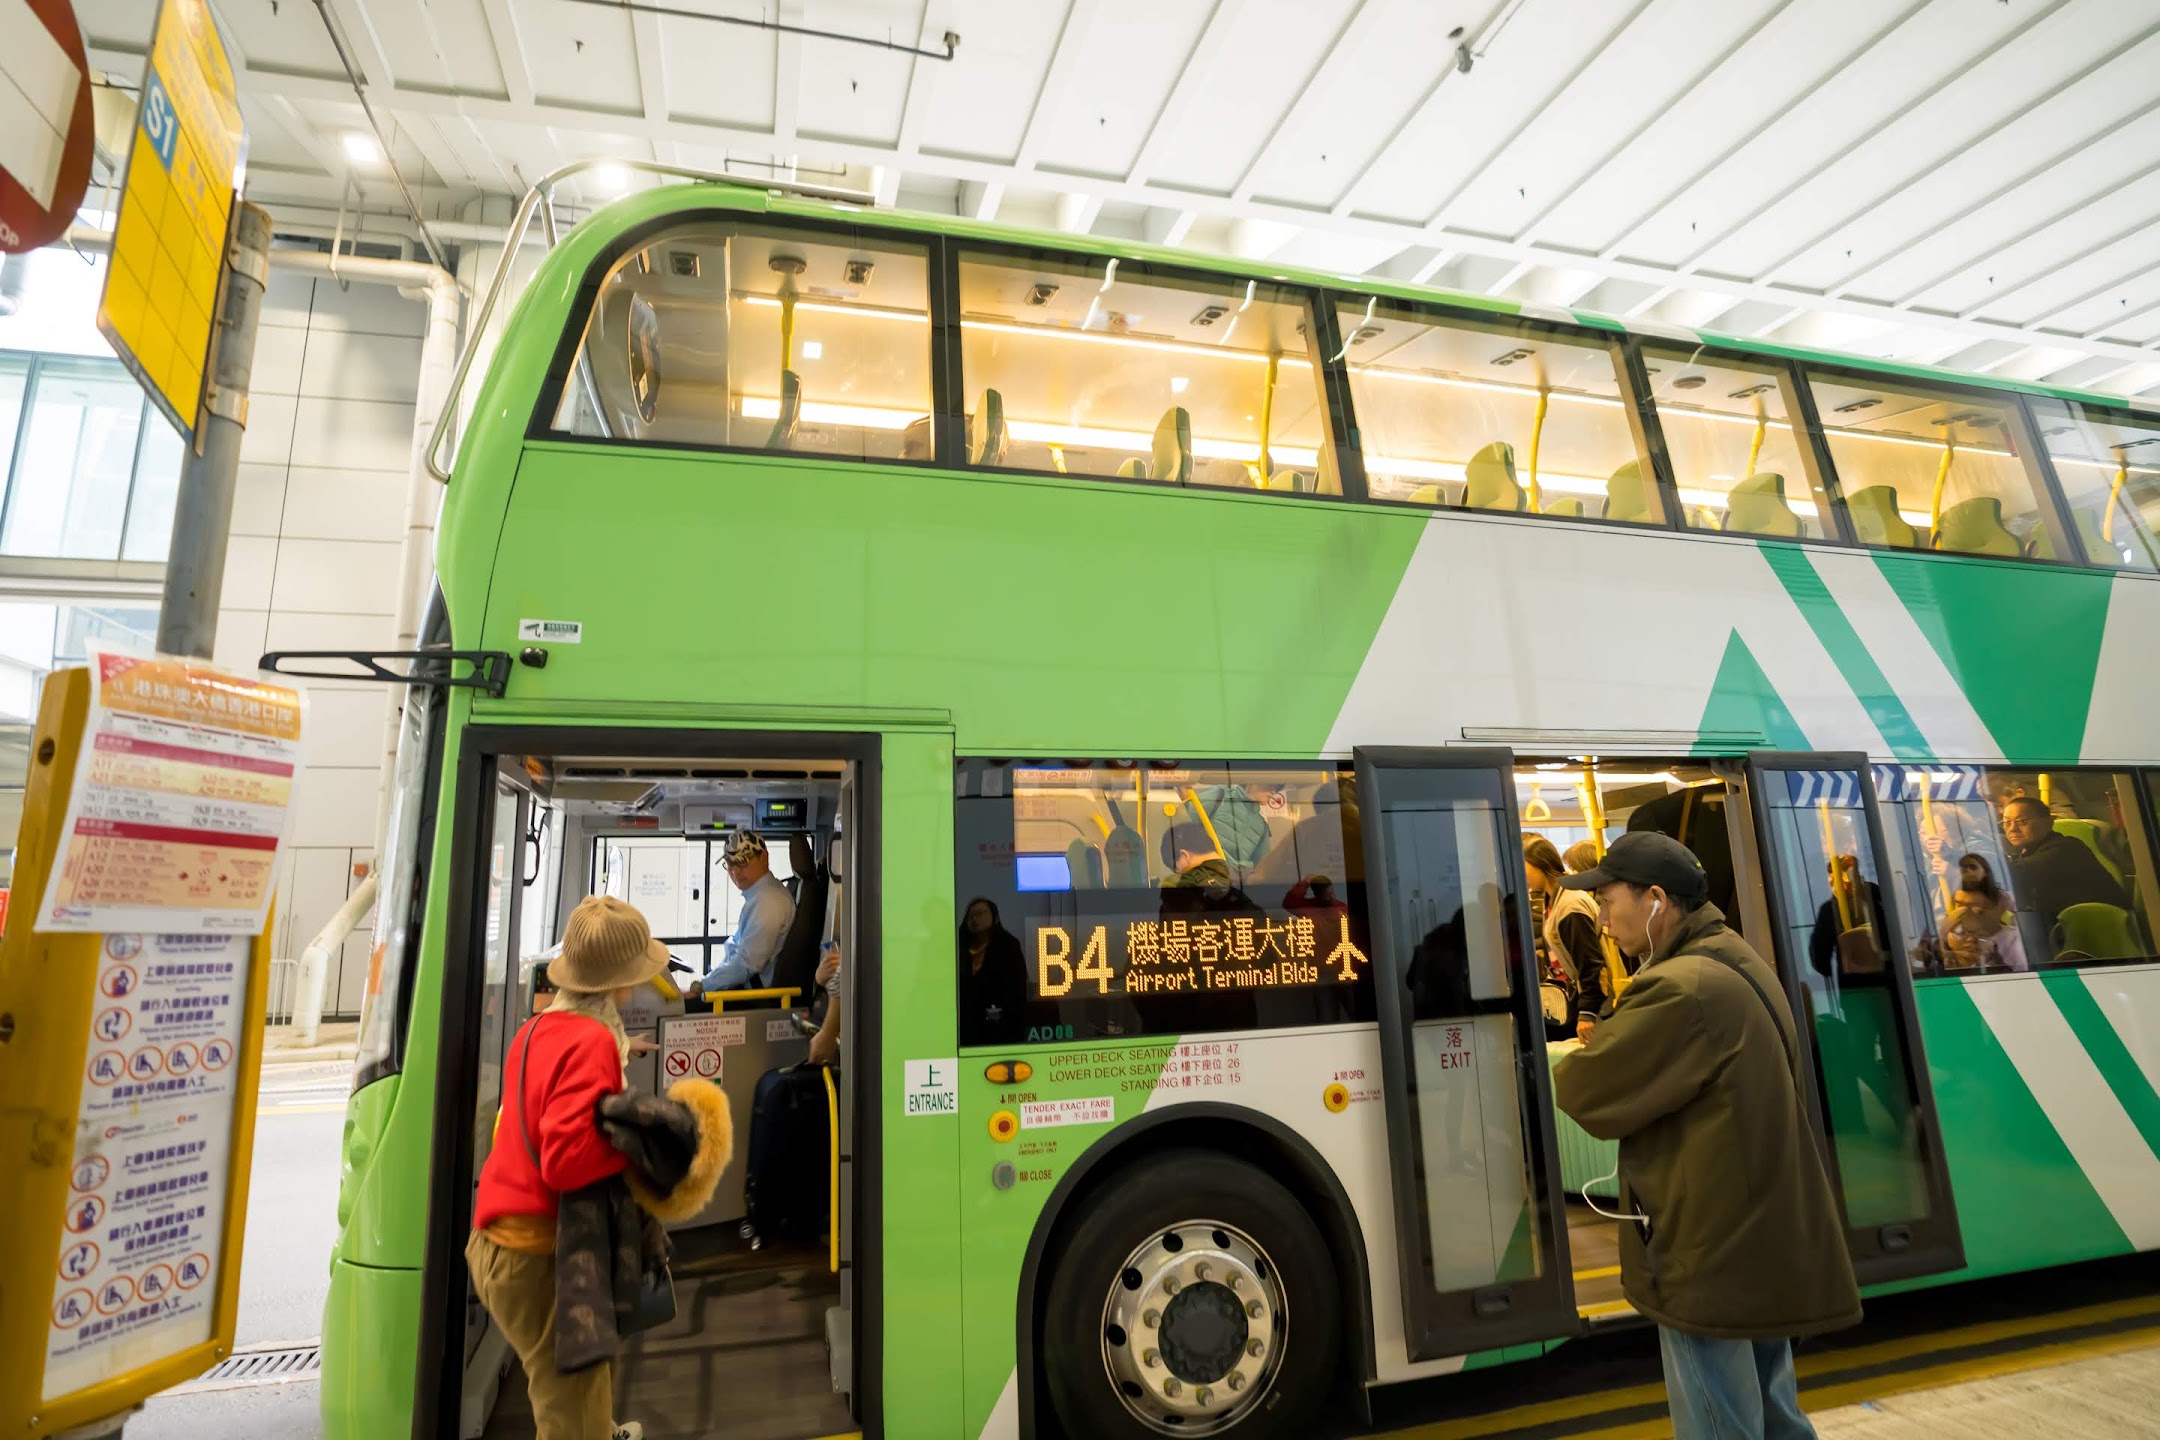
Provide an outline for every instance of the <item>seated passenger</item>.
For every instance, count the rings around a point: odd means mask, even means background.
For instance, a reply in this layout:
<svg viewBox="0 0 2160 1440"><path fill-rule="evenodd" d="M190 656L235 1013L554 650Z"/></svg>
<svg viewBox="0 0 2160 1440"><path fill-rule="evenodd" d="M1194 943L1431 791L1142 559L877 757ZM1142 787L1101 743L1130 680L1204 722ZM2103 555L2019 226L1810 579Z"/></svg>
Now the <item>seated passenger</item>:
<svg viewBox="0 0 2160 1440"><path fill-rule="evenodd" d="M1182 818L1164 829L1161 844L1163 863L1175 873L1161 885L1161 909L1165 918L1180 914L1265 914L1235 883L1227 860L1205 826L1190 818Z"/></svg>
<svg viewBox="0 0 2160 1440"><path fill-rule="evenodd" d="M1022 1036L1027 966L1019 939L1004 927L996 904L979 896L968 903L959 928L957 941L963 1044L994 1044L1017 1040Z"/></svg>
<svg viewBox="0 0 2160 1440"><path fill-rule="evenodd" d="M752 831L731 832L723 847L723 864L730 879L744 897L741 913L717 963L691 988L694 995L732 989L769 987L780 948L794 917L795 904L783 883L772 875L769 854L761 837Z"/></svg>
<svg viewBox="0 0 2160 1440"><path fill-rule="evenodd" d="M1996 882L1986 857L1969 852L1959 858L1959 880L1945 924L1944 949L1945 970L2022 971L2029 969L2009 894Z"/></svg>
<svg viewBox="0 0 2160 1440"><path fill-rule="evenodd" d="M2063 910L2077 904L2097 903L2127 909L2129 899L2092 850L2079 841L2056 830L2054 817L2044 803L2032 796L2017 796L2002 805L2002 828L2010 850L2010 877L2020 910L2036 913L2045 927L2053 927Z"/></svg>

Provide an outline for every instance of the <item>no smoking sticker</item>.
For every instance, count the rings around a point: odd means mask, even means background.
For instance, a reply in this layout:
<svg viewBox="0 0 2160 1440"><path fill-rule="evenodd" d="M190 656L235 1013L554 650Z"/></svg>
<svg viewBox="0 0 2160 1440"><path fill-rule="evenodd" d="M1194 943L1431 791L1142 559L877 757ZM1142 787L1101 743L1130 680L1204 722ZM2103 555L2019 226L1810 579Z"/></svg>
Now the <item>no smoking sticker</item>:
<svg viewBox="0 0 2160 1440"><path fill-rule="evenodd" d="M666 1055L666 1070L671 1077L680 1078L687 1076L690 1068L690 1057L687 1052L675 1051Z"/></svg>

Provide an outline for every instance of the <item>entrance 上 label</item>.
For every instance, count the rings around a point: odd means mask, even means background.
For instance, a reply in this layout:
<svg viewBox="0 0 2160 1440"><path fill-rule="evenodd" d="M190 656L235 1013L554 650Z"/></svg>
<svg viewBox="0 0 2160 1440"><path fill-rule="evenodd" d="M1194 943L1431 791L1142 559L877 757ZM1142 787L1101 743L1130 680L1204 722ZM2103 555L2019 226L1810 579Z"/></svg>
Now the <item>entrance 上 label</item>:
<svg viewBox="0 0 2160 1440"><path fill-rule="evenodd" d="M929 1060L908 1060L904 1062L904 1113L910 1117L958 1114L958 1061L956 1057Z"/></svg>

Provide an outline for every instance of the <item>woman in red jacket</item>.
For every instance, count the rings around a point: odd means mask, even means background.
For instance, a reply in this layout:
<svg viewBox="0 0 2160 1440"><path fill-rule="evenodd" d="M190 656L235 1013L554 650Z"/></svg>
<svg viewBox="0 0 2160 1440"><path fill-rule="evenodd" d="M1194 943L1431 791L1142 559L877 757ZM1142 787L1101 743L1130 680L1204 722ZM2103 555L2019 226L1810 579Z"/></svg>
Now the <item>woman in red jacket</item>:
<svg viewBox="0 0 2160 1440"><path fill-rule="evenodd" d="M593 896L581 901L569 918L561 955L549 964L548 977L558 992L550 1008L526 1023L510 1049L497 1137L481 1169L467 1259L477 1293L524 1366L539 1440L642 1440L642 1426L612 1420L612 1365L600 1363L567 1375L556 1368L556 1224L559 1198L624 1172L629 1162L603 1135L596 1112L601 1099L624 1090L624 1063L630 1049L617 1006L666 967L669 956L638 911L614 897Z"/></svg>

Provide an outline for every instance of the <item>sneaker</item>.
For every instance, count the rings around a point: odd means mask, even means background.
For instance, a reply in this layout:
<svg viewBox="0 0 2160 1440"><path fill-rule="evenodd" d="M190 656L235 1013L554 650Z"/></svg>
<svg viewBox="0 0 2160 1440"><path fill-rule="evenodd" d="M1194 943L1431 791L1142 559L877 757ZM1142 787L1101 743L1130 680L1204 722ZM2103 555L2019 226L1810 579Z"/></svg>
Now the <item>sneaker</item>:
<svg viewBox="0 0 2160 1440"><path fill-rule="evenodd" d="M629 1421L617 1424L612 1433L612 1440L644 1440L645 1432L641 1422Z"/></svg>

